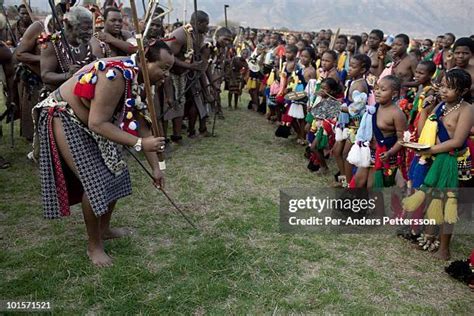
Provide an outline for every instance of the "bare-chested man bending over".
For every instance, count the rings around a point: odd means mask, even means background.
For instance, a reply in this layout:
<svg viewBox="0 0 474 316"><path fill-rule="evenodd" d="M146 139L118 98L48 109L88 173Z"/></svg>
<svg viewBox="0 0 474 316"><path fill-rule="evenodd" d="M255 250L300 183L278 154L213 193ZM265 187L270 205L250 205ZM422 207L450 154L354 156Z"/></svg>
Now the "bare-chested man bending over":
<svg viewBox="0 0 474 316"><path fill-rule="evenodd" d="M110 228L110 219L117 200L131 193L130 177L126 164L122 159L118 144L132 147L137 151L143 150L153 172L155 185L163 186L163 175L160 170L156 153L164 151L164 138L152 136L145 118L147 114L146 109L138 99L138 83L142 80L141 73L132 56L106 59L86 66L35 107L35 111L38 116L37 125L40 147L40 169L44 214L45 218L56 218L70 215L69 206L81 202L88 236L87 254L94 265L102 267L112 265L112 259L104 251L103 240L120 237L131 233L129 229ZM161 41L148 48L146 56L151 83L157 85L163 82L174 62L174 58L166 44Z"/></svg>

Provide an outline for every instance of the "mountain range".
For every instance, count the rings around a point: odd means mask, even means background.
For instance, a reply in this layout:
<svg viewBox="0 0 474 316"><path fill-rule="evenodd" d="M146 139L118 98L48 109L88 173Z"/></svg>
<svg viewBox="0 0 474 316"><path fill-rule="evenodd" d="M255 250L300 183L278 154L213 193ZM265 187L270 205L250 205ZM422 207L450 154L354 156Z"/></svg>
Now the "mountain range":
<svg viewBox="0 0 474 316"><path fill-rule="evenodd" d="M420 37L432 37L447 32L451 32L458 36L468 36L474 33L474 0L360 0L356 1L348 0L214 0L198 0L198 9L206 11L211 16L211 24L215 24L224 20L224 4L230 5L227 11L229 21L247 27L286 29L304 31L315 31L327 28L335 29L340 28L342 33L349 34L355 34L377 28L381 29L388 34L406 33L411 36ZM182 20L186 8L188 20L193 10L193 0L167 1L160 1L167 7L170 1L174 9L170 16L170 21ZM31 6L46 9L47 0L31 0ZM142 12L142 0L136 0L138 11ZM6 4L20 3L20 1L6 0ZM129 0L122 0L128 6Z"/></svg>

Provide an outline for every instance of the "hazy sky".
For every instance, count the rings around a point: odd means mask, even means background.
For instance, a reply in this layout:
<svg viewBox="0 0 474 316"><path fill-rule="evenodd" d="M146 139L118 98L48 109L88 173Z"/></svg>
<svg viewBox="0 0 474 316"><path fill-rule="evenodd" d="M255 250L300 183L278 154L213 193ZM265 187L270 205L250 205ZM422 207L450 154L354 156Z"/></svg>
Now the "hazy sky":
<svg viewBox="0 0 474 316"><path fill-rule="evenodd" d="M474 33L473 17L474 13L474 0L329 0L198 0L198 8L209 13L211 18L211 25L224 20L224 4L228 4L228 19L244 26L269 28L273 27L277 28L284 27L295 30L306 30L313 31L328 27L334 29L341 28L345 33L367 31L374 28L380 28L388 33L399 33L403 32L419 36L433 36L446 32L452 32L459 36L466 36ZM176 0L172 1L164 0L162 4L168 7L171 1L173 10L169 18L170 22L181 20L185 16L188 21L193 9L193 0ZM47 0L31 0L32 6L47 9ZM143 11L143 0L135 0L139 14ZM7 4L22 3L18 0L5 0ZM122 0L125 6L129 6L129 0Z"/></svg>

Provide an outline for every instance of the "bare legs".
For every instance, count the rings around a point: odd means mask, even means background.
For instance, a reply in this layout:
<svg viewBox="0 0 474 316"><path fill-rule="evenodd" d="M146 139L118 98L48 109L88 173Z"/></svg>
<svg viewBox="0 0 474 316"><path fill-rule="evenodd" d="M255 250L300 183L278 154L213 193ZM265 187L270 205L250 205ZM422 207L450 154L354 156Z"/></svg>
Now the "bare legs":
<svg viewBox="0 0 474 316"><path fill-rule="evenodd" d="M88 242L87 253L93 264L99 267L111 266L112 262L112 258L105 253L103 243L103 239L115 238L124 236L129 234L130 231L125 229L110 229L110 221L115 204L115 202L110 203L108 212L104 215L98 218L93 211L89 201L87 195L83 193L82 200L82 209L88 237ZM54 118L53 123L53 130L55 139L60 153L66 164L77 176L78 173L73 160L62 125L60 118Z"/></svg>
<svg viewBox="0 0 474 316"><path fill-rule="evenodd" d="M119 238L131 235L134 233L130 228L125 227L115 228L110 227L110 222L112 215L114 209L117 201L113 201L115 202L110 203L108 208L109 210L108 212L100 217L100 224L101 238L104 240Z"/></svg>

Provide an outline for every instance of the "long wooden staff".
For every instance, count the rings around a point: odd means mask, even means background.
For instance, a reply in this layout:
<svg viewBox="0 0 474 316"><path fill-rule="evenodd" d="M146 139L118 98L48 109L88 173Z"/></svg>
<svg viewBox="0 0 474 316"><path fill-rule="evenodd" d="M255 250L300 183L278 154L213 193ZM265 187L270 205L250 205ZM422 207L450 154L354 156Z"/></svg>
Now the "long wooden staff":
<svg viewBox="0 0 474 316"><path fill-rule="evenodd" d="M180 215L182 215L185 220L194 228L197 230L199 229L196 226L185 214L176 204L167 193L163 190L155 187L156 189L161 191L172 205L173 205ZM147 174L151 179L153 179L153 175L151 173L143 164L140 160L129 148L125 146L125 148L129 153L137 162Z"/></svg>
<svg viewBox="0 0 474 316"><path fill-rule="evenodd" d="M138 49L138 53L140 58L140 63L144 81L147 103L151 118L152 124L152 132L155 137L163 137L164 133L161 125L157 118L153 102L149 75L145 55L142 35L139 31L139 25L137 12L135 2L135 0L130 0L130 4L132 11L132 16L136 31L136 36ZM193 228L198 229L196 227L170 197L166 192L162 186L158 188ZM163 153L157 153L159 161L159 166L160 170L165 170L166 166ZM132 155L138 162L142 168L146 171L149 176L153 179L152 175L134 155Z"/></svg>
<svg viewBox="0 0 474 316"><path fill-rule="evenodd" d="M132 11L132 16L134 24L136 31L136 35L138 50L139 57L140 59L141 69L144 81L145 90L147 103L151 118L152 126L152 132L155 137L163 137L164 133L161 125L158 121L156 115L155 109L153 105L152 93L148 70L145 55L142 34L138 31L140 30L139 25L137 12L135 2L135 0L130 0L130 3ZM159 163L160 170L166 170L166 165L163 153L158 153Z"/></svg>

